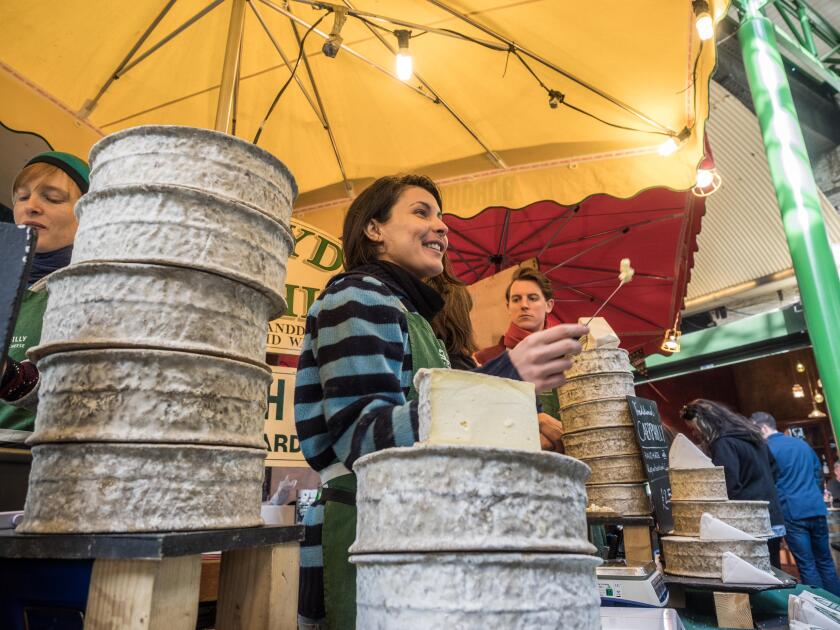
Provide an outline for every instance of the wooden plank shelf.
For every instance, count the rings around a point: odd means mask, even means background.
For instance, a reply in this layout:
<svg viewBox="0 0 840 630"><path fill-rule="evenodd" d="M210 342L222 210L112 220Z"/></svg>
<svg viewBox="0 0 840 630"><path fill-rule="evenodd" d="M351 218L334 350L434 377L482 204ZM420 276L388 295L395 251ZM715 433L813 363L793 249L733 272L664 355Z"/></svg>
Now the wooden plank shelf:
<svg viewBox="0 0 840 630"><path fill-rule="evenodd" d="M194 630L198 611L202 553L221 551L216 630L297 630L299 542L303 537L303 527L269 525L264 527L206 531L127 534L74 534L30 535L0 530L0 558L39 560L94 560L84 622L84 630Z"/></svg>

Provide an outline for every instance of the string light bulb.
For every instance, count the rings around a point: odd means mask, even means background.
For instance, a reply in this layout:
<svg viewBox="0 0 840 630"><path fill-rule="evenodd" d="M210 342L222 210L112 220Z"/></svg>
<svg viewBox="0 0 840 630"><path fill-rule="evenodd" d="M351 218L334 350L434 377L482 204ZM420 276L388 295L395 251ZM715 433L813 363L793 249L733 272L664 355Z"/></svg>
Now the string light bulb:
<svg viewBox="0 0 840 630"><path fill-rule="evenodd" d="M699 168L697 171L696 184L695 184L697 188L703 189L707 188L713 184L715 175L715 171L714 170Z"/></svg>
<svg viewBox="0 0 840 630"><path fill-rule="evenodd" d="M792 393L794 398L804 398L805 396L804 388L798 384L794 384L792 387Z"/></svg>
<svg viewBox="0 0 840 630"><path fill-rule="evenodd" d="M708 134L707 132L704 136L704 155L698 166L696 174L695 184L692 190L693 194L698 197L706 197L714 193L720 188L721 182L721 178L716 168Z"/></svg>
<svg viewBox="0 0 840 630"><path fill-rule="evenodd" d="M819 409L816 405L816 399L812 403L812 409L810 413L809 411L808 418L823 418L827 415Z"/></svg>
<svg viewBox="0 0 840 630"><path fill-rule="evenodd" d="M816 403L823 403L825 399L823 394L820 392L816 392L813 398Z"/></svg>
<svg viewBox="0 0 840 630"><path fill-rule="evenodd" d="M708 40L714 38L714 21L710 12L707 0L693 0L693 7L696 18L695 25L699 36L702 41Z"/></svg>
<svg viewBox="0 0 840 630"><path fill-rule="evenodd" d="M396 74L399 79L403 81L409 81L413 75L413 61L412 56L409 50L409 42L411 34L410 30L395 30L394 33L398 41L398 51L396 55Z"/></svg>
<svg viewBox="0 0 840 630"><path fill-rule="evenodd" d="M680 352L681 346L680 341L681 331L675 328L673 329L668 329L665 333L663 341L660 347L662 351L670 353L676 353Z"/></svg>
<svg viewBox="0 0 840 630"><path fill-rule="evenodd" d="M563 103L565 96L564 94L556 90L551 89L548 93L549 99L549 107L552 109L557 109L561 103Z"/></svg>
<svg viewBox="0 0 840 630"><path fill-rule="evenodd" d="M804 373L806 369L804 364L801 362L797 362L795 366L796 371L799 373Z"/></svg>
<svg viewBox="0 0 840 630"><path fill-rule="evenodd" d="M700 167L697 171L697 175L695 185L692 189L693 194L698 197L706 197L712 194L718 190L722 182L720 175L715 168L708 169Z"/></svg>
<svg viewBox="0 0 840 630"><path fill-rule="evenodd" d="M347 9L334 8L334 21L333 26L330 32L329 37L322 47L322 51L324 55L330 58L335 58L340 50L343 43L343 39L340 34L347 18Z"/></svg>
<svg viewBox="0 0 840 630"><path fill-rule="evenodd" d="M676 136L671 136L660 145L657 152L662 156L665 157L669 156L676 152L690 135L690 129L685 128Z"/></svg>

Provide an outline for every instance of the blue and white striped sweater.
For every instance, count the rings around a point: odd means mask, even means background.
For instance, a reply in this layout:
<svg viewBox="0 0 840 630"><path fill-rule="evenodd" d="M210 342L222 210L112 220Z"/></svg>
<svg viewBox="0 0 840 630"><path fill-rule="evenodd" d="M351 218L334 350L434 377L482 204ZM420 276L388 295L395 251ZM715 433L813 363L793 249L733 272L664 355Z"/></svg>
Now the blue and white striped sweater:
<svg viewBox="0 0 840 630"><path fill-rule="evenodd" d="M417 406L407 401L412 375L412 360L404 308L415 311L408 301L403 302L379 280L370 276L349 275L337 278L314 303L307 317L306 332L297 370L295 396L295 420L303 454L312 468L319 472L340 460L350 470L356 459L365 454L388 447L413 445L417 438Z"/></svg>
<svg viewBox="0 0 840 630"><path fill-rule="evenodd" d="M415 310L411 303L398 297L381 281L371 276L349 275L336 277L315 302L307 315L306 330L296 376L295 401L295 422L303 454L312 468L323 474L341 465L351 470L356 459L367 453L393 446L410 446L417 440L417 404L406 401L412 378L412 362L405 309ZM299 612L306 618L317 620L324 615L323 590L323 550L321 536L325 506L318 503L310 508L305 518L306 536L301 546Z"/></svg>
<svg viewBox="0 0 840 630"><path fill-rule="evenodd" d="M352 274L335 277L309 310L306 322L306 331L297 370L295 394L295 422L304 457L312 468L328 478L335 468L350 469L360 456L385 448L414 445L418 437L417 401L406 401L412 383L413 367L406 312L417 312L413 304L391 285L369 275ZM305 517L306 537L301 547L300 613L307 618L316 619L323 615L323 554L321 536L325 507L321 504L312 507ZM477 370L483 373L519 379L506 352L499 357Z"/></svg>

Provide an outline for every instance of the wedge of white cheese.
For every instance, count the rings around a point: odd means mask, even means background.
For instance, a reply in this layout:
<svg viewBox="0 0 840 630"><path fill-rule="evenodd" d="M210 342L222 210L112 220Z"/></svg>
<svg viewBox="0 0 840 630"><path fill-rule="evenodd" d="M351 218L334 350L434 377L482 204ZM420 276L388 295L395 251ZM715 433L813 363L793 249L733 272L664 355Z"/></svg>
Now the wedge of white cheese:
<svg viewBox="0 0 840 630"><path fill-rule="evenodd" d="M503 378L451 369L419 369L413 382L419 395L419 438L422 443L436 445L468 445L536 451L541 450L534 384Z"/></svg>

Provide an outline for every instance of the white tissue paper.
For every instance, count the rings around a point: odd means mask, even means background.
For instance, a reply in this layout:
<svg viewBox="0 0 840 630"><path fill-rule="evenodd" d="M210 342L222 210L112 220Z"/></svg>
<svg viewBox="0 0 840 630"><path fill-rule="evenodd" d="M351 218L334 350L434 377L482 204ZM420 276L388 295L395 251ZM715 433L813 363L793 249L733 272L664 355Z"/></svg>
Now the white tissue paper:
<svg viewBox="0 0 840 630"><path fill-rule="evenodd" d="M840 605L828 599L808 591L802 591L798 596L819 606L830 610L840 616Z"/></svg>
<svg viewBox="0 0 840 630"><path fill-rule="evenodd" d="M805 627L816 627L822 630L840 630L840 615L834 603L804 591L798 595L790 595L788 601L788 617L792 628L794 622L798 622ZM827 602L830 606L822 606L820 601Z"/></svg>
<svg viewBox="0 0 840 630"><path fill-rule="evenodd" d="M725 552L722 556L722 582L727 583L756 584L783 584L778 578L771 574L758 568L746 561L731 552Z"/></svg>
<svg viewBox="0 0 840 630"><path fill-rule="evenodd" d="M700 520L699 537L702 540L713 540L717 541L738 540L757 540L757 538L747 533L720 520L708 513L703 513Z"/></svg>
<svg viewBox="0 0 840 630"><path fill-rule="evenodd" d="M677 435L672 444L669 453L669 467L675 469L686 469L713 468L714 465L710 458L707 456L682 433Z"/></svg>

